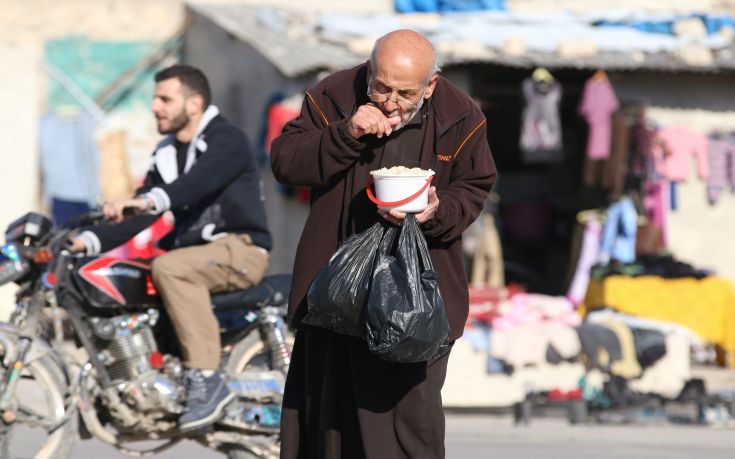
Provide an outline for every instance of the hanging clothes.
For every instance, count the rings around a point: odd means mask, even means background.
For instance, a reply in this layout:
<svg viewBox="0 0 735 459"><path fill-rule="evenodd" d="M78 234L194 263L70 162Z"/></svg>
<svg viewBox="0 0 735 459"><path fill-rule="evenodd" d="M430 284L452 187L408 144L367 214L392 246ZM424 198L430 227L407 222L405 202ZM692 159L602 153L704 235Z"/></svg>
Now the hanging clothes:
<svg viewBox="0 0 735 459"><path fill-rule="evenodd" d="M64 219L75 215L68 215L68 210L75 214L81 209L95 206L99 193L98 173L99 167L99 155L94 136L94 123L92 117L83 112L64 114L52 112L43 116L40 121L39 133L40 162L43 179L45 197L49 201L56 199L60 203L71 203L71 207L63 204L60 209Z"/></svg>
<svg viewBox="0 0 735 459"><path fill-rule="evenodd" d="M609 191L608 198L612 201L619 199L623 194L628 173L628 168L630 149L630 128L622 115L619 111L612 116L613 138L610 157L605 163L602 185L603 189Z"/></svg>
<svg viewBox="0 0 735 459"><path fill-rule="evenodd" d="M699 178L706 179L709 175L709 167L707 158L708 150L708 141L707 137L685 126L674 126L660 129L657 133L652 150L656 172L672 181L685 181L690 177L691 161L691 155L696 156Z"/></svg>
<svg viewBox="0 0 735 459"><path fill-rule="evenodd" d="M662 249L667 247L668 237L667 212L668 206L668 183L664 181L648 181L645 186L645 195L642 201L643 206L646 212L648 219L660 230L661 236Z"/></svg>
<svg viewBox="0 0 735 459"><path fill-rule="evenodd" d="M523 162L527 164L558 162L562 160L562 130L559 110L562 94L562 89L560 84L548 75L550 79L538 80L529 77L522 82L522 92L524 105L521 122L520 148Z"/></svg>
<svg viewBox="0 0 735 459"><path fill-rule="evenodd" d="M640 179L644 179L648 177L653 165L651 153L653 142L656 134L655 130L646 124L645 116L643 110L638 114L638 118L630 129L631 145L629 163L629 172L630 176Z"/></svg>
<svg viewBox="0 0 735 459"><path fill-rule="evenodd" d="M635 251L637 224L637 215L634 204L631 198L627 196L609 206L607 211L607 215L604 227L599 258L600 263L607 264L611 259L616 260L621 263L632 263L635 259Z"/></svg>
<svg viewBox="0 0 735 459"><path fill-rule="evenodd" d="M267 121L266 134L264 140L264 148L267 154L269 155L272 141L281 134L283 128L287 122L295 118L299 115L299 109L291 104L281 103L273 103L268 109L267 116Z"/></svg>
<svg viewBox="0 0 735 459"><path fill-rule="evenodd" d="M732 190L735 190L735 145L727 141L716 139L711 139L708 144L708 156L709 176L707 182L707 196L710 204L715 204L719 198L720 194L728 187Z"/></svg>
<svg viewBox="0 0 735 459"><path fill-rule="evenodd" d="M636 240L636 254L637 258L648 255L654 255L662 252L665 248L663 237L663 232L652 220L648 219L645 223L637 229Z"/></svg>
<svg viewBox="0 0 735 459"><path fill-rule="evenodd" d="M630 129L621 113L617 112L612 117L612 142L610 154L606 159L595 160L585 156L583 161L582 176L583 184L588 187L597 187L602 190L609 191L608 196L611 201L618 200L623 193L628 173L628 166L630 150Z"/></svg>
<svg viewBox="0 0 735 459"><path fill-rule="evenodd" d="M600 249L602 229L599 219L593 216L586 222L581 249L574 276L567 293L567 297L573 305L578 306L584 300L589 282L591 268L598 258Z"/></svg>
<svg viewBox="0 0 735 459"><path fill-rule="evenodd" d="M505 287L504 268L502 250L502 245L497 230L494 217L491 213L484 212L482 216L482 231L479 237L478 245L474 254L471 278L471 284L476 287L483 286L498 288Z"/></svg>
<svg viewBox="0 0 735 459"><path fill-rule="evenodd" d="M591 160L607 159L610 155L612 142L612 116L619 108L619 102L610 82L606 76L594 76L586 81L583 91L582 99L578 108L579 113L584 117L589 126L589 130L586 153Z"/></svg>

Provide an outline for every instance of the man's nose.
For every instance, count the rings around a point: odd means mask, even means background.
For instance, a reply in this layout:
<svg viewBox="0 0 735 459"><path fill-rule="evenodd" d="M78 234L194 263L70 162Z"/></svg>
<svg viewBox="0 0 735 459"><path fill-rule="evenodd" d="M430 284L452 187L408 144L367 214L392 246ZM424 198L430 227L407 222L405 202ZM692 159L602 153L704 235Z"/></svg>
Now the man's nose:
<svg viewBox="0 0 735 459"><path fill-rule="evenodd" d="M397 109L399 109L397 93L393 92L391 92L388 96L383 105L386 111L392 112L393 111Z"/></svg>

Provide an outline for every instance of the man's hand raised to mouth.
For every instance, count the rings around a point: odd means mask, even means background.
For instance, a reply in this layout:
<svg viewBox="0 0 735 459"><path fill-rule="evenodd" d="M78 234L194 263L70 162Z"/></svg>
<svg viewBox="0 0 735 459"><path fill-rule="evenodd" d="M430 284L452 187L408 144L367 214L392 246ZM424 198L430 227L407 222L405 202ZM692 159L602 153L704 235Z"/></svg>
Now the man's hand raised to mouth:
<svg viewBox="0 0 735 459"><path fill-rule="evenodd" d="M390 135L394 127L400 123L401 119L399 115L388 117L378 108L372 104L367 104L359 107L358 109L348 122L348 131L353 138L358 139L365 135L374 135L379 138Z"/></svg>

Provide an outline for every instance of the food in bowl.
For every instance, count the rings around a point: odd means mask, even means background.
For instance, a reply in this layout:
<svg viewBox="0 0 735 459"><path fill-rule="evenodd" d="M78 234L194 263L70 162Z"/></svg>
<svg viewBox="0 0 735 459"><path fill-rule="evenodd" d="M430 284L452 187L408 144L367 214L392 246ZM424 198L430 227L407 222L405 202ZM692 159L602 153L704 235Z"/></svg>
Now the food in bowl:
<svg viewBox="0 0 735 459"><path fill-rule="evenodd" d="M370 172L374 176L424 176L433 175L433 170L430 169L426 170L416 167L410 168L403 166L395 166L388 168L383 168Z"/></svg>
<svg viewBox="0 0 735 459"><path fill-rule="evenodd" d="M370 172L375 184L376 197L372 196L370 189L367 190L369 198L383 210L394 210L409 213L417 213L422 211L428 206L428 189L431 182L431 178L435 173L432 169L426 170L417 167L411 168L403 166L396 166L388 168L383 168Z"/></svg>

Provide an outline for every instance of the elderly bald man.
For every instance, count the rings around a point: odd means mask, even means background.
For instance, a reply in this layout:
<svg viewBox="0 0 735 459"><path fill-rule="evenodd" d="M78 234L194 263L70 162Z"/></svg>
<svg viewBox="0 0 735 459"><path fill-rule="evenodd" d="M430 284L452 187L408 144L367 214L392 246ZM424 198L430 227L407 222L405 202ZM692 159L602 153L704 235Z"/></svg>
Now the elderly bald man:
<svg viewBox="0 0 735 459"><path fill-rule="evenodd" d="M272 143L271 160L274 176L284 184L311 187L311 209L297 249L288 319L298 329L287 382L282 417L282 458L444 458L444 418L440 392L445 378L450 349L427 362L410 364L389 363L370 353L364 340L299 325L306 311L306 294L311 281L345 238L363 231L382 218L399 225L405 213L379 211L364 194L371 170L399 165L436 170L427 209L416 215L427 240L451 327L450 341L460 338L468 312L468 284L461 252L461 234L480 212L497 174L487 141L486 119L469 97L440 75L435 49L423 35L409 30L397 30L377 39L369 62L330 75L308 90L299 116L285 127L282 135Z"/></svg>

